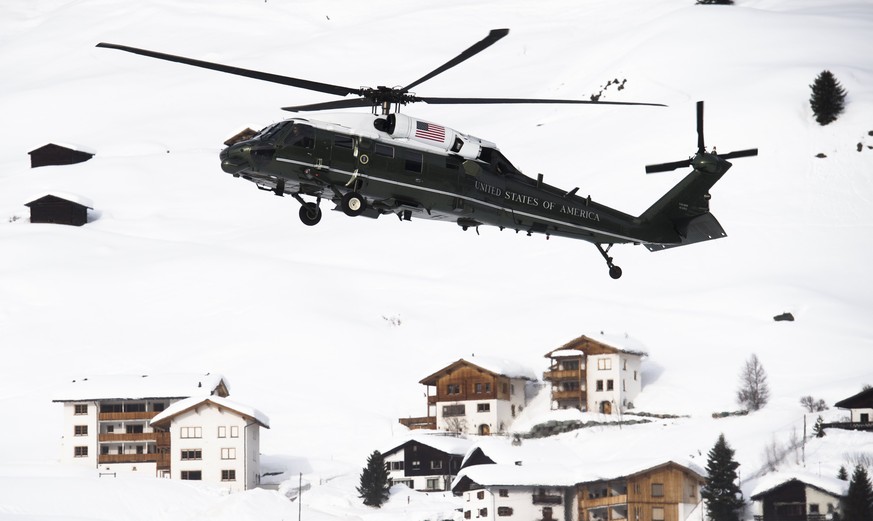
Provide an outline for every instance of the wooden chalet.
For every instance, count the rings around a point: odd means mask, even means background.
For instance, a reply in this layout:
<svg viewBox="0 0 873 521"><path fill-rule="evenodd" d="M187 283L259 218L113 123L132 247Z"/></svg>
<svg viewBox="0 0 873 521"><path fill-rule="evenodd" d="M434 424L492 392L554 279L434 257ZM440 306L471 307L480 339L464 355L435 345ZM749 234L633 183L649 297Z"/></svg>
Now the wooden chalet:
<svg viewBox="0 0 873 521"><path fill-rule="evenodd" d="M684 521L701 500L700 488L704 483L704 477L688 467L669 461L660 465L620 477L576 484L576 489L578 500L579 520L586 521Z"/></svg>
<svg viewBox="0 0 873 521"><path fill-rule="evenodd" d="M838 408L847 409L850 411L850 422L831 423L825 424L825 427L832 427L856 430L873 430L873 398L873 388L868 388L850 397L837 402L833 405Z"/></svg>
<svg viewBox="0 0 873 521"><path fill-rule="evenodd" d="M817 476L812 476L810 480L794 477L778 480L751 495L755 521L824 521L828 519L839 519L848 486L847 482L836 480L825 480Z"/></svg>
<svg viewBox="0 0 873 521"><path fill-rule="evenodd" d="M87 223L89 209L93 209L88 202L79 197L64 195L47 194L25 204L30 210L30 223L48 223L81 226Z"/></svg>
<svg viewBox="0 0 873 521"><path fill-rule="evenodd" d="M400 423L412 429L439 429L485 434L504 430L515 416L523 409L525 402L524 386L526 381L535 380L535 375L503 360L497 360L484 357L476 357L473 362L460 359L419 381L426 386L427 416L399 419ZM447 425L452 422L465 424L467 428Z"/></svg>
<svg viewBox="0 0 873 521"><path fill-rule="evenodd" d="M550 367L543 375L543 379L552 385L552 409L575 408L585 411L596 411L608 414L612 413L615 407L625 408L628 401L632 400L641 390L640 361L646 352L615 347L604 341L583 335L543 355L550 360Z"/></svg>
<svg viewBox="0 0 873 521"><path fill-rule="evenodd" d="M31 156L31 168L54 165L67 165L79 163L89 160L95 155L92 153L67 146L50 143L33 150L27 153Z"/></svg>

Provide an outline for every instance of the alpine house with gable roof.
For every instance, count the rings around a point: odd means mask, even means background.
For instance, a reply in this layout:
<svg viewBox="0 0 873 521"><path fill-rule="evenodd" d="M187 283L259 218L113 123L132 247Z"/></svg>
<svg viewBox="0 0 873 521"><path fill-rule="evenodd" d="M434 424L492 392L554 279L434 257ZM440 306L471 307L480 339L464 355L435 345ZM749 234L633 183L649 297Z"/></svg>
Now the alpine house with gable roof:
<svg viewBox="0 0 873 521"><path fill-rule="evenodd" d="M576 408L586 411L610 414L632 408L632 402L642 390L641 361L646 354L630 338L610 337L602 334L591 337L583 335L545 354L551 361L549 370L542 377L552 385L552 409Z"/></svg>
<svg viewBox="0 0 873 521"><path fill-rule="evenodd" d="M526 406L525 386L527 382L536 381L536 376L532 371L508 360L486 357L472 357L468 359L460 359L421 380L421 384L427 386L427 401L428 415L424 417L400 419L400 423L412 428L428 428L461 433L485 435L506 431L514 419Z"/></svg>

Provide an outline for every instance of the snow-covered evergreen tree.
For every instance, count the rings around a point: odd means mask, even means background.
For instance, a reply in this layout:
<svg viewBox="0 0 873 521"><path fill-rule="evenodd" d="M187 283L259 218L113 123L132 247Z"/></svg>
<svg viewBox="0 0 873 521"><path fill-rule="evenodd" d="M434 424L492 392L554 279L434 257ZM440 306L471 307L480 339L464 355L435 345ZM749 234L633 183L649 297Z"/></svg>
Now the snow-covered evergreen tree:
<svg viewBox="0 0 873 521"><path fill-rule="evenodd" d="M706 469L707 475L704 488L701 494L704 501L709 518L713 521L739 521L742 508L744 504L737 481L737 469L740 465L733 458L735 452L727 443L722 433L713 447L709 452Z"/></svg>
<svg viewBox="0 0 873 521"><path fill-rule="evenodd" d="M366 467L362 469L360 477L360 485L357 490L365 505L379 507L388 499L389 495L388 474L383 456L377 449L368 458Z"/></svg>

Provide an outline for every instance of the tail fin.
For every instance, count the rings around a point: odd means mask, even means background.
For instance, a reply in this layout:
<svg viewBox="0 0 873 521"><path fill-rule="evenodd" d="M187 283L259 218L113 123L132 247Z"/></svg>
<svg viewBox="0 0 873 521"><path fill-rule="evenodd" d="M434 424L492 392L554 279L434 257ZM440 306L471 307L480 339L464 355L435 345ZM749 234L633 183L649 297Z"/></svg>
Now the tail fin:
<svg viewBox="0 0 873 521"><path fill-rule="evenodd" d="M717 155L713 149L713 153L707 153L704 141L703 116L704 110L703 101L696 103L697 153L693 158L685 160L646 166L647 173L661 172L691 166L695 169L648 209L638 219L652 238L644 244L651 251L655 251L725 237L726 233L713 215L709 211L710 188L724 175L731 166L727 159L754 156L758 153L757 149L748 149Z"/></svg>
<svg viewBox="0 0 873 521"><path fill-rule="evenodd" d="M691 161L694 171L687 176L638 217L642 226L650 229L652 240L644 244L648 250L655 251L726 237L726 233L717 220L709 211L710 188L719 180L730 167L730 163L712 154L699 154Z"/></svg>

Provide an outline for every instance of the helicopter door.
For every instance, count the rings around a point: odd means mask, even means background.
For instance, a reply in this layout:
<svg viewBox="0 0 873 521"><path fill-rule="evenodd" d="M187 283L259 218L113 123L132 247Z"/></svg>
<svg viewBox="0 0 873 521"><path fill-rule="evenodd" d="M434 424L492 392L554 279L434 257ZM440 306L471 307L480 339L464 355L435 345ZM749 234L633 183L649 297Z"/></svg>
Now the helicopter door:
<svg viewBox="0 0 873 521"><path fill-rule="evenodd" d="M477 213L483 212L502 219L505 200L505 178L494 173L488 164L474 160L465 160L462 164L460 170L462 188L465 204L469 206L473 212L471 215L474 219ZM475 204L476 200L486 204Z"/></svg>

